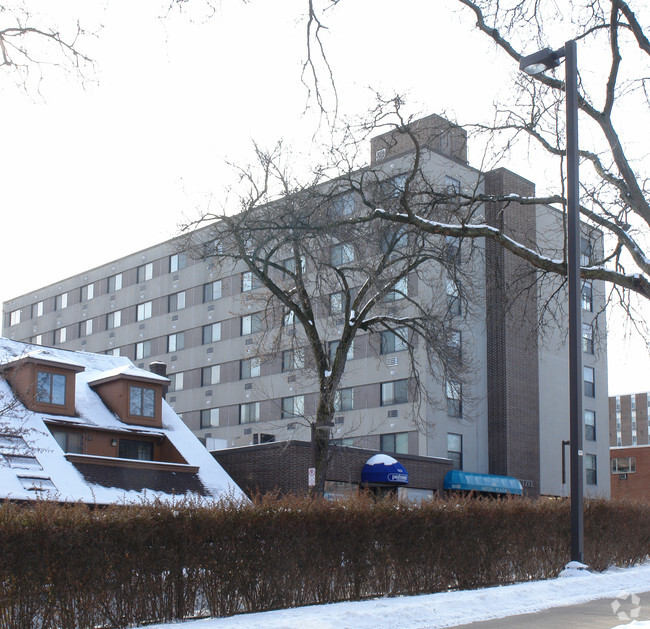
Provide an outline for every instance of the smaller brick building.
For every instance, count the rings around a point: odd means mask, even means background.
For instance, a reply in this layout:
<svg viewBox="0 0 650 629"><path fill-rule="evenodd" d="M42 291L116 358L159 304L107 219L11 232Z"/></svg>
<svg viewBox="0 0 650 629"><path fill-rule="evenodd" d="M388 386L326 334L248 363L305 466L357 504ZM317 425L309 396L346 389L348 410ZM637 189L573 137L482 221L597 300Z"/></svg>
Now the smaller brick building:
<svg viewBox="0 0 650 629"><path fill-rule="evenodd" d="M610 451L611 473L611 495L613 499L622 498L632 498L650 501L650 444L622 447L612 447Z"/></svg>

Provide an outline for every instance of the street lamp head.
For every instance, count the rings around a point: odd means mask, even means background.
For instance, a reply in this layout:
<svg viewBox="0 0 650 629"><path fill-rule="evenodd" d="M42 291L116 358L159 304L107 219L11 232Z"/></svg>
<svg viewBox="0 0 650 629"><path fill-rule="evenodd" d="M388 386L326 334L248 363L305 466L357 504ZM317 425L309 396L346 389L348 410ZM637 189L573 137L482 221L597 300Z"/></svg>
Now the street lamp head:
<svg viewBox="0 0 650 629"><path fill-rule="evenodd" d="M554 52L549 47L520 59L520 70L530 75L537 75L549 69L560 66L560 59L565 56L565 52L564 47Z"/></svg>

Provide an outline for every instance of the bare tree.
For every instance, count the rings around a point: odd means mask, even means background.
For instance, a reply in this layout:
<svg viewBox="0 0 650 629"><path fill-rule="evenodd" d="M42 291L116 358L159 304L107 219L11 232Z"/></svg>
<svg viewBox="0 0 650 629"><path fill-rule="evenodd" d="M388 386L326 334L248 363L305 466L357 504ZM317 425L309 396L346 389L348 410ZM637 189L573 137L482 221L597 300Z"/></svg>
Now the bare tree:
<svg viewBox="0 0 650 629"><path fill-rule="evenodd" d="M311 426L315 449L316 491L323 493L334 414L341 403L341 384L357 336L371 334L377 354L383 352L383 342L409 351L411 370L408 380L400 383L400 390L387 393L415 402L413 419L425 432L426 412L420 412L434 397L424 382L424 374L434 374L451 399L471 373L467 360L461 360L456 317L471 290L473 273L470 262L461 265L458 244L407 225L395 227L388 222L368 223L367 206L393 208L406 201L414 206L426 197L430 206L434 202L427 193L428 182L421 174L419 151L397 176L387 167L344 169L337 178L329 178L327 165L323 165L306 184L299 184L288 174L282 149L268 153L258 149L256 168L240 170L246 191L237 214L207 212L187 228L189 241L182 244L199 256L212 256L224 274L241 273L252 312L241 321L247 332L257 330L256 361L285 354L301 370L303 383L317 393L314 414L293 408L294 415ZM347 165L343 151L330 146L337 169ZM439 206L440 216L451 211L443 194ZM208 229L195 229L210 222Z"/></svg>

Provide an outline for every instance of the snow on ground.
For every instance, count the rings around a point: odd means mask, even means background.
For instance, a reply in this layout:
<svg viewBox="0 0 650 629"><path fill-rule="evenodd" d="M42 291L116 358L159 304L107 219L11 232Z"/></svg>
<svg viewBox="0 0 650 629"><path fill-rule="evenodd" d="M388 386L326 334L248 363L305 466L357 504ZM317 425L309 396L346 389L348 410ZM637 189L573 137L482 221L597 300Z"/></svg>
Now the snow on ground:
<svg viewBox="0 0 650 629"><path fill-rule="evenodd" d="M359 602L349 602L241 615L227 618L192 621L182 624L183 629L392 629L435 629L506 617L512 615L536 612L551 608L577 604L603 598L622 601L631 593L650 592L650 561L640 566L628 569L612 568L604 573L592 573L582 570L568 570L565 575L556 579L468 591L448 592L410 597L382 598ZM631 609L627 609L628 616L622 615L620 627L650 629L650 621L623 622L635 616ZM148 629L179 629L179 624L152 624ZM620 606L621 612L627 608Z"/></svg>

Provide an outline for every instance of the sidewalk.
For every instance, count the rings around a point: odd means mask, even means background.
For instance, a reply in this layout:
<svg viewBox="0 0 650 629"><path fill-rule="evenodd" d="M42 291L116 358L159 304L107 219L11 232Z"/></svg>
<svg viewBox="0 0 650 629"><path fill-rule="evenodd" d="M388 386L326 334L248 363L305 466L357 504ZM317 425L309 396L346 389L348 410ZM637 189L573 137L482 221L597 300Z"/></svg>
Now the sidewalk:
<svg viewBox="0 0 650 629"><path fill-rule="evenodd" d="M510 616L500 619L460 625L456 625L453 629L535 629L610 629L628 624L633 620L644 621L650 621L650 592L637 593L638 601L631 597L627 599L617 599L605 598L581 604L554 608L535 613ZM616 609L614 613L613 603Z"/></svg>

